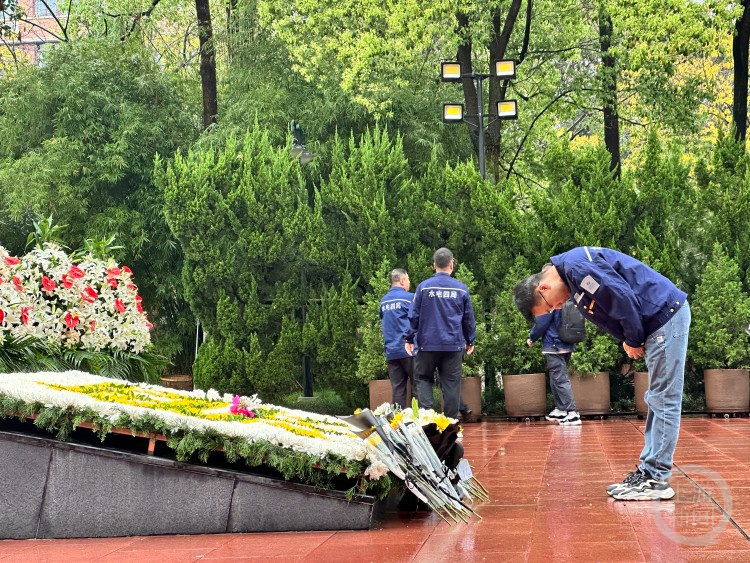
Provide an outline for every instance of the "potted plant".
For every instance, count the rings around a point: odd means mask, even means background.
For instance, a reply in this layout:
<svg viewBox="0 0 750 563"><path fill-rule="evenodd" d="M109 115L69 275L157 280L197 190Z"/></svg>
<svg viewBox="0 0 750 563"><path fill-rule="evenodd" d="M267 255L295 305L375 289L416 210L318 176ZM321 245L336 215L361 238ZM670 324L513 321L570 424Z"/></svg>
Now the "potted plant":
<svg viewBox="0 0 750 563"><path fill-rule="evenodd" d="M506 414L510 417L520 417L543 416L547 413L546 392L546 381L544 369L544 359L539 347L528 347L526 343L529 335L530 326L515 307L511 289L506 289L498 297L495 309L491 313L486 357L501 374L504 393Z"/></svg>
<svg viewBox="0 0 750 563"><path fill-rule="evenodd" d="M750 410L750 376L747 371L750 366L750 339L744 330L750 319L750 297L742 288L737 262L726 254L722 246L718 243L714 245L712 258L707 264L696 290L692 305L692 323L689 340L689 348L692 361L704 371L704 381L707 411L720 413L737 412L746 412Z"/></svg>
<svg viewBox="0 0 750 563"><path fill-rule="evenodd" d="M622 353L620 345L616 340L602 331L592 323L587 323L587 333L586 340L577 345L576 351L572 355L570 364L571 378L571 384L578 409L581 414L592 415L607 415L610 411L610 371L614 369Z"/></svg>

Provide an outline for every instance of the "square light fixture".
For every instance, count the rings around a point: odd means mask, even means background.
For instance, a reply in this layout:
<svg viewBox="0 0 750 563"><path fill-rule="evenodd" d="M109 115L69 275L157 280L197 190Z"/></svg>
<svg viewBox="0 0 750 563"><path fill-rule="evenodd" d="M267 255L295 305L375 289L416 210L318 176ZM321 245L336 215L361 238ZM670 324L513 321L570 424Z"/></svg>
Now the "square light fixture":
<svg viewBox="0 0 750 563"><path fill-rule="evenodd" d="M441 81L448 82L457 82L461 81L462 73L462 67L460 62L456 62L442 61L441 64Z"/></svg>
<svg viewBox="0 0 750 563"><path fill-rule="evenodd" d="M517 111L517 104L516 100L502 100L497 102L497 115L498 119L517 119L518 116Z"/></svg>
<svg viewBox="0 0 750 563"><path fill-rule="evenodd" d="M497 60L494 64L494 73L495 77L502 78L508 80L516 78L516 64L515 60Z"/></svg>
<svg viewBox="0 0 750 563"><path fill-rule="evenodd" d="M464 104L448 103L443 103L443 111L442 118L443 122L459 122L463 121Z"/></svg>

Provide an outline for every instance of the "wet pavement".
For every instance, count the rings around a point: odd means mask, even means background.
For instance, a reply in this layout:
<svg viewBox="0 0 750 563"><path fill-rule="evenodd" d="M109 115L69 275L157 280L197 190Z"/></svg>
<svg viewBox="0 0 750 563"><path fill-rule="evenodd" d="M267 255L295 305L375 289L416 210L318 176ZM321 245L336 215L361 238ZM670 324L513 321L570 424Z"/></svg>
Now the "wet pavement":
<svg viewBox="0 0 750 563"><path fill-rule="evenodd" d="M491 500L474 506L480 516L465 524L448 524L435 514L389 512L376 529L368 531L237 534L50 540L0 540L0 562L65 561L147 562L220 561L401 562L480 561L515 562L572 561L670 562L687 561L750 562L750 418L683 418L671 484L677 493L671 501L615 501L605 494L606 485L620 480L635 467L642 446L644 421L632 418L586 421L579 427L562 427L549 423L486 422L466 425L464 435L465 454L478 478L489 491Z"/></svg>

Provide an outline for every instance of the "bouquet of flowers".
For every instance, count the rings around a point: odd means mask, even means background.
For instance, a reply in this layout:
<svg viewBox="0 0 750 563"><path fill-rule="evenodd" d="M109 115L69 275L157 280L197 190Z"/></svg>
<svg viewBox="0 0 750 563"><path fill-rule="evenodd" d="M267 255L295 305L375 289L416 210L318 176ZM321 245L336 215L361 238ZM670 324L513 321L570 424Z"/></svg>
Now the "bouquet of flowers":
<svg viewBox="0 0 750 563"><path fill-rule="evenodd" d="M458 422L431 410L419 409L415 399L411 410L398 410L394 405L384 404L374 411L365 410L348 417L339 417L358 429L357 433L378 455L391 472L405 482L409 491L449 523L449 518L455 522L467 522L472 515L479 516L467 505L475 499L488 500L487 491L472 474L468 462L464 459L458 460L451 468L439 456L424 430L434 424L438 432L444 432Z"/></svg>
<svg viewBox="0 0 750 563"><path fill-rule="evenodd" d="M12 256L0 245L0 344L8 335L17 340L26 337L55 342L64 347L97 351L107 349L138 354L144 351L150 342L150 330L152 326L144 312L138 290L132 279L132 271L126 266L119 266L111 259L106 262L89 256L78 265L56 244L47 243L20 258Z"/></svg>

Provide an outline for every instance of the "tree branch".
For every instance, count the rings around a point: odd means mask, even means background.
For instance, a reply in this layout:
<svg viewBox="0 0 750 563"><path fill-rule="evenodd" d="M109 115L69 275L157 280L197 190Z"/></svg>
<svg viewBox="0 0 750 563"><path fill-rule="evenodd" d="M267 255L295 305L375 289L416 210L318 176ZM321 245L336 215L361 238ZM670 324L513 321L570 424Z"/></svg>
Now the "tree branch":
<svg viewBox="0 0 750 563"><path fill-rule="evenodd" d="M43 26L25 18L19 18L18 21L25 23L29 25L33 28L36 28L41 30L47 34L61 42L66 41L66 39L64 39L55 33Z"/></svg>
<svg viewBox="0 0 750 563"><path fill-rule="evenodd" d="M2 39L2 42L4 46L9 52L10 53L14 63L14 64L17 70L18 68L18 57L15 50L14 46L8 44L5 37L1 35L0 34L0 39Z"/></svg>
<svg viewBox="0 0 750 563"><path fill-rule="evenodd" d="M531 21L532 11L532 0L528 0L527 3L526 20L525 25L524 36L521 51L518 58L517 64L521 64L525 58L527 53L528 49L530 34Z"/></svg>
<svg viewBox="0 0 750 563"><path fill-rule="evenodd" d="M115 16L114 15L111 17L120 17L121 15L125 15L133 18L130 28L126 33L121 36L120 40L124 41L134 32L136 28L138 23L142 19L150 16L153 11L157 6L161 0L152 0L150 7L144 11L134 14L119 14Z"/></svg>
<svg viewBox="0 0 750 563"><path fill-rule="evenodd" d="M54 10L50 6L46 0L41 0L47 11L56 22L63 35L64 39L58 37L59 40L66 42L68 41L67 31L67 18L66 21L66 25L63 26ZM69 18L69 11L68 13L68 20ZM50 32L47 30L49 34Z"/></svg>
<svg viewBox="0 0 750 563"><path fill-rule="evenodd" d="M506 179L508 179L513 169L515 163L530 133L538 119L558 101L572 92L572 90L566 90L559 94L549 102L541 112L536 115L520 143L509 165Z"/></svg>

